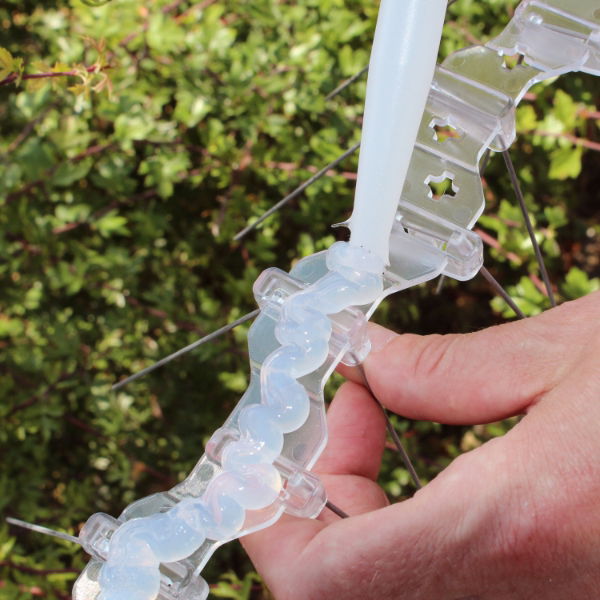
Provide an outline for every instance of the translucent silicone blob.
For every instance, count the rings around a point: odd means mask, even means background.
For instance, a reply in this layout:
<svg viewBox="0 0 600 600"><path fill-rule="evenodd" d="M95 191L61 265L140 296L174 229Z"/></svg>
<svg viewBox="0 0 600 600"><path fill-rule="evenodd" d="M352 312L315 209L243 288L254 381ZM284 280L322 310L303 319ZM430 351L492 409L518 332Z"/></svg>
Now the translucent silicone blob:
<svg viewBox="0 0 600 600"><path fill-rule="evenodd" d="M243 528L247 510L260 510L273 504L280 497L283 486L281 475L273 463L282 453L285 434L299 430L307 421L310 411L310 397L298 379L320 368L328 358L332 326L329 316L351 306L366 304L377 299L383 290L382 262L365 250L346 243L337 243L330 248L327 261L330 272L310 287L289 297L282 306L280 319L275 328L275 337L281 345L263 360L260 376L261 387L260 403L245 406L237 416L238 439L232 439L221 451L221 470L209 483L201 498L187 498L167 512L125 522L117 531L111 540L108 560L102 568L100 579L103 600L154 600L160 585L159 563L177 562L193 554L206 540L224 541L236 537Z"/></svg>
<svg viewBox="0 0 600 600"><path fill-rule="evenodd" d="M157 559L163 563L174 562L184 559L195 551L205 540L206 536L203 528L194 528L175 511L164 513L148 518L147 529L147 537Z"/></svg>
<svg viewBox="0 0 600 600"><path fill-rule="evenodd" d="M160 589L160 573L157 567L142 566L116 563L110 560L103 566L100 576L101 593L98 600L154 600Z"/></svg>

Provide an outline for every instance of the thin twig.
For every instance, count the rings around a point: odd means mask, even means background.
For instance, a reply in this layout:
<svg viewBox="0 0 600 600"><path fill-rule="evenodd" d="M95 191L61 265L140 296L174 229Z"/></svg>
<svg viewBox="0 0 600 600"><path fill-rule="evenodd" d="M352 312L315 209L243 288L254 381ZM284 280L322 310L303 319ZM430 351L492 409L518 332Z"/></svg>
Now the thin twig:
<svg viewBox="0 0 600 600"><path fill-rule="evenodd" d="M581 138L569 133L558 133L539 130L531 130L526 133L549 138L566 140L577 146L586 148L596 152L600 152L600 143L589 140L585 138Z"/></svg>
<svg viewBox="0 0 600 600"><path fill-rule="evenodd" d="M54 173L63 165L78 162L86 158L106 151L114 147L115 143L109 143L101 145L99 144L88 148L77 155L59 163L48 169L47 169L42 178L27 183L17 190L11 193L6 196L6 203L12 202L22 195L28 193L35 188L39 186L43 186Z"/></svg>
<svg viewBox="0 0 600 600"><path fill-rule="evenodd" d="M7 156L14 152L27 138L33 131L38 124L43 121L49 112L58 105L54 103L46 107L36 118L29 121L21 132L11 143L7 148L5 154Z"/></svg>
<svg viewBox="0 0 600 600"><path fill-rule="evenodd" d="M58 379L49 385L44 392L32 396L27 400L15 406L6 414L4 418L8 419L17 413L30 407L47 398L56 388L60 383L72 377L78 373L81 369L77 368L74 371L64 372L58 377Z"/></svg>
<svg viewBox="0 0 600 600"><path fill-rule="evenodd" d="M68 77L78 76L78 72L74 70L69 71L57 72L49 72L33 74L22 74L20 77L21 80L31 80L47 78ZM12 73L0 81L0 86L8 85L19 79L19 73ZM101 68L97 65L93 65L85 68L88 73L96 73L111 67L106 66Z"/></svg>
<svg viewBox="0 0 600 600"><path fill-rule="evenodd" d="M474 228L473 230L476 234L480 236L484 243L488 244L488 245L496 250L501 254L516 264L521 265L523 261L520 256L513 252L505 250L500 242L495 238L485 231L479 228Z"/></svg>

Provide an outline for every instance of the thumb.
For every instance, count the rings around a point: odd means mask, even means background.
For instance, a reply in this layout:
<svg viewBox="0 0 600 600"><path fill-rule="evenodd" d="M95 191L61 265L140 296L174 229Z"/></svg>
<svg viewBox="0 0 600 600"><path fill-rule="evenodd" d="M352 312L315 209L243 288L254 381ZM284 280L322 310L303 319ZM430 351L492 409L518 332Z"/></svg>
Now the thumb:
<svg viewBox="0 0 600 600"><path fill-rule="evenodd" d="M372 388L379 400L390 409L407 417L456 424L479 423L493 421L524 412L547 393L579 362L589 337L596 334L590 324L600 320L600 294L596 293L576 301L564 304L539 316L464 335L398 335L373 324L370 332L373 350L364 363L365 372ZM361 382L360 373L344 367L343 374L354 381Z"/></svg>

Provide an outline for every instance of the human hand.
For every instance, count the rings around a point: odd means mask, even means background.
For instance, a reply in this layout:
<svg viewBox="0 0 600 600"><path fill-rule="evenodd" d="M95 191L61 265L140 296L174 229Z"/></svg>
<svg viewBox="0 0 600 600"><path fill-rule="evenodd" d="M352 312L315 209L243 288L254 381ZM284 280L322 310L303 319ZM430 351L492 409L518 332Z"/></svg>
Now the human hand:
<svg viewBox="0 0 600 600"><path fill-rule="evenodd" d="M376 397L388 408L407 417L456 424L485 423L524 413L525 417L507 434L461 456L411 499L391 506L375 482L384 446L385 427L381 411L350 369L345 374L352 380L340 388L328 412L330 443L315 468L324 481L330 499L353 517L341 520L326 510L315 522L286 516L271 527L241 540L277 600L377 599L428 600L597 600L600 595L600 291L532 318L467 335L430 336L398 335L374 325L371 333L374 349L363 365Z"/></svg>

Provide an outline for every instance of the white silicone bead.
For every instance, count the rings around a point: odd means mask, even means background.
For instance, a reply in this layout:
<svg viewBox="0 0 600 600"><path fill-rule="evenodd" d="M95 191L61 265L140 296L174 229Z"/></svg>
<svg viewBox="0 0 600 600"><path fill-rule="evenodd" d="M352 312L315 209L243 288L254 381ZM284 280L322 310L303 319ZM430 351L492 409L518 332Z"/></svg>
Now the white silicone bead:
<svg viewBox="0 0 600 600"><path fill-rule="evenodd" d="M310 410L310 399L304 387L288 374L279 372L274 372L265 377L262 386L264 392L264 400L267 406L271 408L277 425L285 434L299 429L307 420Z"/></svg>
<svg viewBox="0 0 600 600"><path fill-rule="evenodd" d="M283 433L274 420L274 412L270 407L263 405L257 404L245 407L240 413L239 418L239 428L242 436L254 441L262 443L270 455L279 456L283 447Z"/></svg>
<svg viewBox="0 0 600 600"><path fill-rule="evenodd" d="M155 567L146 567L118 564L109 561L104 564L100 573L99 581L102 589L101 600L155 600L160 588L160 571Z"/></svg>
<svg viewBox="0 0 600 600"><path fill-rule="evenodd" d="M149 542L158 559L163 563L175 562L189 556L200 547L206 538L204 530L191 528L187 522L178 517L177 513L172 510L166 513L159 514L147 519L147 533Z"/></svg>

